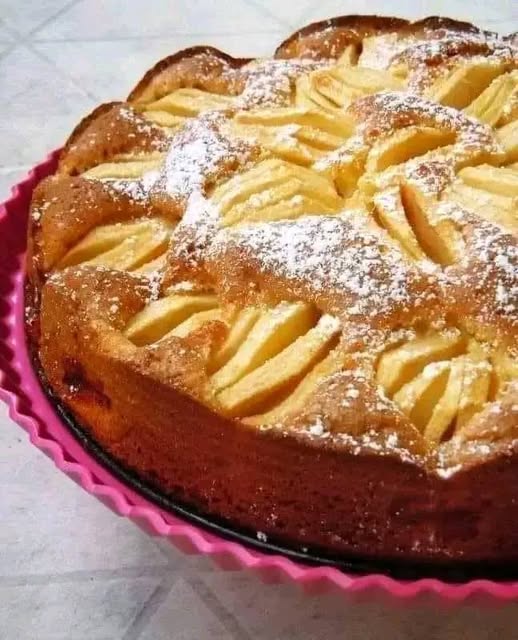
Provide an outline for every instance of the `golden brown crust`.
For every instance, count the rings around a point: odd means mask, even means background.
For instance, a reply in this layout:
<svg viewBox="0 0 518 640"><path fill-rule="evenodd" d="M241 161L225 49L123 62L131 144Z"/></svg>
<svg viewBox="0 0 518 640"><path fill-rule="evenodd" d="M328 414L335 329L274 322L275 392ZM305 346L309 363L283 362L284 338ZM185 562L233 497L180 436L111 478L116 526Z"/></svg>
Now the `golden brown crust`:
<svg viewBox="0 0 518 640"><path fill-rule="evenodd" d="M275 58L301 58L308 57L318 59L338 58L347 45L360 45L363 38L388 32L397 32L408 24L407 20L389 17L353 15L339 17L321 21L308 25L297 31L279 45L275 52Z"/></svg>
<svg viewBox="0 0 518 640"><path fill-rule="evenodd" d="M114 102L101 105L81 121L69 137L61 153L58 171L70 175L76 175L119 154L135 152L148 152L165 150L167 146L167 135L154 124L148 122L141 116L128 104L120 102Z"/></svg>
<svg viewBox="0 0 518 640"><path fill-rule="evenodd" d="M166 492L206 513L294 544L369 556L439 561L516 559L518 544L508 533L516 528L516 427L518 420L517 222L516 218L518 138L515 131L518 56L512 35L504 39L466 23L433 17L412 23L394 18L348 16L306 26L281 44L272 60L235 59L210 47L192 47L163 60L146 74L124 103L103 104L77 126L65 146L57 175L44 180L34 193L29 230L28 334L53 392L103 447Z"/></svg>
<svg viewBox="0 0 518 640"><path fill-rule="evenodd" d="M45 179L38 185L33 196L30 234L33 244L28 264L35 265L39 273L44 274L52 270L67 251L91 230L107 222L118 222L150 214L150 208L147 204L133 199L124 194L115 193L109 186L98 181L87 180L79 176L56 175Z"/></svg>
<svg viewBox="0 0 518 640"><path fill-rule="evenodd" d="M235 58L213 47L203 46L197 46L182 50L160 61L148 71L128 96L128 101L132 103L150 102L158 99L177 88L188 87L200 88L217 93L232 93L230 84L225 82L221 77L222 72L227 68L238 69L252 60L247 58Z"/></svg>
<svg viewBox="0 0 518 640"><path fill-rule="evenodd" d="M398 30L403 34L408 33L417 36L432 32L442 31L450 31L460 33L489 33L480 29L471 23L467 22L440 16L430 16L414 22L410 22L403 26Z"/></svg>

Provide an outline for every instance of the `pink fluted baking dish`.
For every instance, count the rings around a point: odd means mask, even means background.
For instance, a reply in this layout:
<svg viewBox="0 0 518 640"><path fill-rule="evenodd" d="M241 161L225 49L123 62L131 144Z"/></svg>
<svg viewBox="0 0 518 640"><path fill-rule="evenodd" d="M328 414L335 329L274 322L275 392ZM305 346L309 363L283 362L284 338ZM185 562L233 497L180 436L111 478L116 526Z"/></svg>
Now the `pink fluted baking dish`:
<svg viewBox="0 0 518 640"><path fill-rule="evenodd" d="M129 518L151 535L167 538L176 546L187 553L208 555L223 569L249 569L266 582L291 581L301 586L306 592L317 593L335 590L351 596L373 597L381 595L408 601L427 596L445 603L478 600L493 603L518 599L518 582L499 582L481 579L460 583L451 583L429 578L405 581L378 574L353 575L328 566L306 566L280 555L265 554L241 544L222 539L163 510L127 486L92 457L74 437L56 412L39 383L26 346L23 320L24 308L24 256L26 245L26 226L32 191L40 180L55 170L59 151L55 151L29 172L28 176L13 188L11 197L0 207L0 397L8 404L10 417L27 431L31 442L53 460L57 467L88 492L94 495L117 514Z"/></svg>

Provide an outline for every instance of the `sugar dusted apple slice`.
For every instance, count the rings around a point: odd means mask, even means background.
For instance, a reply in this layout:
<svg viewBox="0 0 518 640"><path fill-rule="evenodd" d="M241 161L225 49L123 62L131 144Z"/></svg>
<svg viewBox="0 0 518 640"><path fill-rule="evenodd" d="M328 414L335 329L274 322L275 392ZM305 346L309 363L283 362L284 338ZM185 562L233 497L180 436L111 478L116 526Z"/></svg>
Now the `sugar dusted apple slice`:
<svg viewBox="0 0 518 640"><path fill-rule="evenodd" d="M404 249L412 258L419 260L427 259L426 255L419 244L411 226L409 225L401 199L399 187L395 187L379 193L373 197L373 202L378 219L381 224L388 232Z"/></svg>
<svg viewBox="0 0 518 640"><path fill-rule="evenodd" d="M254 326L261 315L260 309L253 307L240 310L232 319L227 336L224 342L212 357L208 367L211 372L216 371L232 358Z"/></svg>
<svg viewBox="0 0 518 640"><path fill-rule="evenodd" d="M405 162L410 159L424 154L431 150L451 144L455 138L455 133L451 131L441 130L428 127L417 127L411 126L397 131L386 139L375 143L368 155L366 170L370 173L378 173L392 166Z"/></svg>
<svg viewBox="0 0 518 640"><path fill-rule="evenodd" d="M465 365L465 357L461 356L452 360L450 364L450 368L448 378L445 389L443 393L432 406L433 408L431 416L424 430L425 439L429 442L439 443L456 418L462 395Z"/></svg>
<svg viewBox="0 0 518 640"><path fill-rule="evenodd" d="M492 193L509 197L518 197L518 171L510 168L498 168L485 164L474 167L467 167L459 171L460 178L468 185L478 189L483 189Z"/></svg>
<svg viewBox="0 0 518 640"><path fill-rule="evenodd" d="M432 415L434 408L441 397L446 387L451 367L449 360L428 363L419 374L401 387L397 393L393 396L393 400L396 404L420 430L424 431Z"/></svg>
<svg viewBox="0 0 518 640"><path fill-rule="evenodd" d="M161 163L161 159L140 160L103 163L97 166L84 172L82 176L89 179L97 179L101 180L110 179L134 179L139 178L149 171L157 169Z"/></svg>
<svg viewBox="0 0 518 640"><path fill-rule="evenodd" d="M323 131L315 127L307 126L300 126L293 134L296 139L301 142L306 144L314 149L325 151L331 151L336 149L344 142L344 138L334 134Z"/></svg>
<svg viewBox="0 0 518 640"><path fill-rule="evenodd" d="M280 125L275 125L270 123L271 118L254 117L254 112L243 112L243 114L237 114L232 125L237 135L242 136L262 145L276 156L289 162L306 166L310 166L325 153L334 150L343 144L346 138L340 131L340 127L336 127L334 121L339 118L333 114L319 114L313 111L311 118L304 117L305 124L296 123L297 117L291 122ZM285 109L272 110L272 115L277 111L282 111Z"/></svg>
<svg viewBox="0 0 518 640"><path fill-rule="evenodd" d="M518 88L518 70L503 74L498 77L465 109L465 113L492 127L497 126Z"/></svg>
<svg viewBox="0 0 518 640"><path fill-rule="evenodd" d="M166 266L167 259L166 250L164 253L160 255L155 259L148 262L137 268L132 270L132 273L139 275L150 276L162 270Z"/></svg>
<svg viewBox="0 0 518 640"><path fill-rule="evenodd" d="M310 197L308 186L298 180L294 180L265 194L266 203L259 207L249 208L245 205L240 205L223 221L223 226L229 226L243 222L272 222L278 220L294 219L306 214L331 214L337 211L337 208L332 208L321 199Z"/></svg>
<svg viewBox="0 0 518 640"><path fill-rule="evenodd" d="M287 125L283 127L273 127L257 125L242 125L234 123L232 130L239 136L259 144L267 149L280 159L303 166L311 166L323 152L316 148L305 144L297 139L295 134L299 127L298 125Z"/></svg>
<svg viewBox="0 0 518 640"><path fill-rule="evenodd" d="M170 113L166 111L154 110L148 110L143 113L145 118L153 122L159 126L163 127L167 129L174 129L185 123L188 118L185 116L175 115Z"/></svg>
<svg viewBox="0 0 518 640"><path fill-rule="evenodd" d="M463 109L476 99L493 80L505 70L505 65L502 61L486 59L479 59L454 68L445 78L439 78L426 93L429 98L446 106Z"/></svg>
<svg viewBox="0 0 518 640"><path fill-rule="evenodd" d="M359 136L352 136L337 152L330 167L327 163L318 164L314 167L324 175L332 175L333 179L340 194L345 198L351 197L357 188L360 178L364 175L366 162L369 148Z"/></svg>
<svg viewBox="0 0 518 640"><path fill-rule="evenodd" d="M278 159L274 159L261 162L249 171L233 178L216 190L211 199L218 207L223 216L229 213L233 207L247 202L252 198L251 205L260 206L261 194L266 193L263 199L268 200L268 192L289 182L295 180L302 182L306 192L330 207L338 207L342 202L329 179L309 169Z"/></svg>
<svg viewBox="0 0 518 640"><path fill-rule="evenodd" d="M483 406L489 399L491 379L493 368L489 361L481 354L471 354L465 358L464 371L464 375L461 398L459 403L458 412L456 420L456 430L463 428L471 419L475 414L482 410Z"/></svg>
<svg viewBox="0 0 518 640"><path fill-rule="evenodd" d="M155 101L148 103L142 107L143 111L159 112L166 112L174 115L181 116L194 117L203 111L224 109L231 105L233 98L228 96L206 92L195 88L181 88Z"/></svg>
<svg viewBox="0 0 518 640"><path fill-rule="evenodd" d="M518 222L518 213L516 204L513 198L497 194L470 186L461 180L458 180L453 183L448 191L444 195L446 201L452 201L490 221L494 222L510 229L514 228Z"/></svg>
<svg viewBox="0 0 518 640"><path fill-rule="evenodd" d="M92 259L98 255L107 251L118 245L126 239L139 234L149 226L149 220L139 221L124 223L116 223L95 228L90 232L63 257L58 266L60 268L79 264Z"/></svg>
<svg viewBox="0 0 518 640"><path fill-rule="evenodd" d="M218 321L222 322L223 320L221 309L217 308L213 308L205 311L201 311L191 316L182 322L164 336L162 339L166 339L170 337L177 337L184 338L193 332L201 328L201 327L209 322Z"/></svg>
<svg viewBox="0 0 518 640"><path fill-rule="evenodd" d="M265 413L250 417L245 419L247 423L256 425L267 424L272 424L280 421L290 415L294 415L301 410L308 399L315 391L319 384L327 377L340 370L343 365L343 362L335 348L321 361L316 364L302 379L291 394L290 394L277 405Z"/></svg>
<svg viewBox="0 0 518 640"><path fill-rule="evenodd" d="M211 199L217 205L221 215L225 215L232 207L240 203L244 202L250 197L259 191L268 189L282 183L292 175L290 164L280 159L270 159L261 162L248 171L232 178L224 183L215 190Z"/></svg>
<svg viewBox="0 0 518 640"><path fill-rule="evenodd" d="M384 90L398 90L403 88L403 82L387 71L363 67L340 65L327 69L314 71L309 77L309 92L317 93L325 99L327 105L336 109L346 107L353 100L364 95Z"/></svg>
<svg viewBox="0 0 518 640"><path fill-rule="evenodd" d="M429 363L450 359L463 352L465 345L465 339L459 330L450 329L442 332L420 337L388 351L382 354L378 364L376 377L378 383L390 397L405 384L415 378Z"/></svg>
<svg viewBox="0 0 518 640"><path fill-rule="evenodd" d="M295 103L297 107L314 110L324 113L336 113L337 107L336 103L328 99L317 91L312 84L311 74L300 76L296 82L296 88Z"/></svg>
<svg viewBox="0 0 518 640"><path fill-rule="evenodd" d="M332 212L338 210L342 204L342 199L338 196L330 179L309 169L280 160L268 160L261 163L246 173L235 177L216 190L212 197L213 202L217 205L225 226L236 224L241 221L260 220L271 220L296 217L304 213Z"/></svg>
<svg viewBox="0 0 518 640"><path fill-rule="evenodd" d="M85 263L101 265L121 270L130 270L139 268L164 253L173 227L170 223L160 220L141 220L133 222L119 223L98 227L90 232L62 258L57 267L62 268Z"/></svg>
<svg viewBox="0 0 518 640"><path fill-rule="evenodd" d="M212 380L213 387L217 392L233 384L245 375L279 353L288 345L310 329L316 321L316 310L310 305L302 302L294 303L283 302L272 309L263 311L244 341L227 363L213 375Z"/></svg>
<svg viewBox="0 0 518 640"><path fill-rule="evenodd" d="M169 223L150 220L147 225L134 235L127 237L115 247L88 260L85 264L104 266L118 270L125 270L130 271L138 268L155 259L164 253L167 248L172 227Z"/></svg>
<svg viewBox="0 0 518 640"><path fill-rule="evenodd" d="M506 157L506 163L510 164L518 161L518 119L509 123L497 130L496 137L498 141L505 151Z"/></svg>
<svg viewBox="0 0 518 640"><path fill-rule="evenodd" d="M364 94L376 93L382 91L396 91L404 88L403 84L400 79L396 77L386 70L376 69L358 66L351 68L339 65L332 68L331 72L349 87L360 90Z"/></svg>
<svg viewBox="0 0 518 640"><path fill-rule="evenodd" d="M340 329L339 323L333 318L329 316L322 316L315 327L293 341L285 349L239 380L219 393L217 397L224 411L228 414L234 416L245 416L260 410L266 402L284 389L293 385L303 377L305 373L328 353Z"/></svg>
<svg viewBox="0 0 518 640"><path fill-rule="evenodd" d="M327 100L329 104L338 110L348 106L354 100L362 96L363 92L358 88L350 86L343 82L342 79L330 70L315 71L309 81L314 92L317 92Z"/></svg>
<svg viewBox="0 0 518 640"><path fill-rule="evenodd" d="M270 137L264 137L260 134L255 136L255 139L260 141L264 146L276 156L292 163L305 167L310 167L323 155L323 151L313 146L300 141L297 136L291 135L283 136L278 132L274 132Z"/></svg>
<svg viewBox="0 0 518 640"><path fill-rule="evenodd" d="M449 265L455 263L460 257L464 245L462 236L453 220L439 212L435 201L431 200L417 187L411 182L403 181L401 185L401 196L407 218L421 247L430 259L441 265Z"/></svg>
<svg viewBox="0 0 518 640"><path fill-rule="evenodd" d="M153 343L194 314L217 307L217 298L212 295L182 295L174 294L153 302L132 318L124 330L124 335L135 344L139 346Z"/></svg>
<svg viewBox="0 0 518 640"><path fill-rule="evenodd" d="M284 108L255 110L238 112L235 117L236 123L247 124L260 125L272 127L279 127L289 125L293 125L304 126L319 130L328 134L346 139L352 132L354 128L354 122L348 115L341 113L323 113L319 111L296 107L286 107Z"/></svg>
<svg viewBox="0 0 518 640"><path fill-rule="evenodd" d="M279 219L286 219L298 217L304 213L331 213L338 207L331 207L326 200L325 194L319 193L312 185L297 178L293 178L257 194L245 202L237 205L224 217L223 226L230 226L243 221L249 222L254 221L271 221Z"/></svg>
<svg viewBox="0 0 518 640"><path fill-rule="evenodd" d="M475 414L481 410L488 399L491 369L482 350L478 348L465 355L428 364L424 368L417 376L402 386L392 399L399 407L422 432L428 443L439 443L450 429L458 430L468 423Z"/></svg>

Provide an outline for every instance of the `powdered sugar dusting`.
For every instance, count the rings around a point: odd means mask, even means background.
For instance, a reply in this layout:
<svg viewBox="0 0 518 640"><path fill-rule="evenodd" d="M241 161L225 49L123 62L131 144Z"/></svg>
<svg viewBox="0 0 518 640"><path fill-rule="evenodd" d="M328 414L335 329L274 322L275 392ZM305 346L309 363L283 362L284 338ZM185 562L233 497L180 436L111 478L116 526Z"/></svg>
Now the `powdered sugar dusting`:
<svg viewBox="0 0 518 640"><path fill-rule="evenodd" d="M415 286L420 279L418 273L411 268L397 249L383 245L380 238L369 232L361 220L361 213L357 218L351 211L341 217L310 216L291 221L256 224L233 230L220 232L216 238L213 249L216 256L228 246L238 247L242 255L248 256L264 272L271 272L290 281L303 282L313 293L336 296L341 312L351 316L363 316L376 313L382 316L398 309L418 306L420 302Z"/></svg>
<svg viewBox="0 0 518 640"><path fill-rule="evenodd" d="M480 32L476 33L456 32L447 30L440 33L440 37L429 39L424 41L420 40L397 52L390 60L389 66L396 66L402 63L408 66L410 71L409 88L418 91L422 90L432 82L440 74L444 74L445 69L451 68L465 60L476 61L506 61L510 62L517 59L518 50L511 44L494 35Z"/></svg>
<svg viewBox="0 0 518 640"><path fill-rule="evenodd" d="M359 128L367 138L376 138L381 134L387 135L396 130L404 127L413 125L430 126L445 130L457 132L463 145L475 145L489 150L496 146L491 128L453 108L445 106L409 92L383 91L355 101L349 109L361 124Z"/></svg>
<svg viewBox="0 0 518 640"><path fill-rule="evenodd" d="M304 59L293 59L289 60L265 60L251 64L239 71L245 78L244 90L236 100L235 106L239 109L248 109L256 107L276 107L288 105L291 99L294 83L297 77L307 74L316 69L331 65L333 61L316 61Z"/></svg>
<svg viewBox="0 0 518 640"><path fill-rule="evenodd" d="M174 233L172 250L176 259L180 260L185 265L193 267L201 261L207 248L218 230L220 217L218 209L198 191L194 191L189 197L183 218L178 225Z"/></svg>
<svg viewBox="0 0 518 640"><path fill-rule="evenodd" d="M495 225L489 223L481 222L473 228L470 245L470 255L465 258L466 263L465 270L458 275L460 286L469 291L473 288L473 279L476 279L476 291L480 291L479 300L481 304L485 301L483 312L486 320L490 322L498 318L505 320L507 326L518 327L518 246L515 237Z"/></svg>
<svg viewBox="0 0 518 640"><path fill-rule="evenodd" d="M123 120L125 120L130 123L135 132L128 134L128 138L139 136L148 139L151 147L161 150L166 146L166 142L164 140L164 133L162 129L153 123L143 117L138 113L129 105L124 105L118 111L118 116ZM115 126L113 122L111 126Z"/></svg>
<svg viewBox="0 0 518 640"><path fill-rule="evenodd" d="M129 197L131 200L139 202L147 202L152 188L153 188L159 177L159 170L153 170L145 173L138 179L131 180L129 179L107 179L103 180L107 185L116 191Z"/></svg>
<svg viewBox="0 0 518 640"><path fill-rule="evenodd" d="M429 196L439 196L453 181L455 177L455 173L452 158L430 159L424 162L422 158L417 158L406 163L405 170L405 175L408 182L413 183L420 188L423 193Z"/></svg>
<svg viewBox="0 0 518 640"><path fill-rule="evenodd" d="M157 188L164 191L167 195L175 199L186 200L195 192L203 193L207 184L214 180L224 169L245 167L253 152L253 146L242 139L233 139L220 133L220 126L224 121L223 116L213 113L209 113L204 116L188 122L182 130L174 137L157 182Z"/></svg>

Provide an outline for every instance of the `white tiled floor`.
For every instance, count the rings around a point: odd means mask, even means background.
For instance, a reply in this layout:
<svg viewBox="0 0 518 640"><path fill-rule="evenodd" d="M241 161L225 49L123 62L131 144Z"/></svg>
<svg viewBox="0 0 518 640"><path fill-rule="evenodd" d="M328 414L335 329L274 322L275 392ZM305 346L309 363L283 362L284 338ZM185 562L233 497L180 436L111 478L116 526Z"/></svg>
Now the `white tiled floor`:
<svg viewBox="0 0 518 640"><path fill-rule="evenodd" d="M119 519L58 472L47 459L29 444L23 431L7 418L4 407L0 409L0 640L131 640L286 639L347 638L352 640L457 639L515 638L518 619L517 604L493 610L469 608L439 612L422 606L411 610L373 603L354 605L335 597L305 599L289 586L267 587L246 574L223 573L212 569L206 560L182 557L165 543L149 538L125 519ZM345 0L236 0L231 2L175 0L0 0L0 200L8 194L9 186L48 151L59 145L77 120L99 102L123 97L151 63L178 49L198 43L213 44L235 55L265 55L290 31L312 20L348 13L378 13L417 16L444 13L504 32L518 31L518 3L514 1L453 0L433 2L414 0L354 2Z"/></svg>

